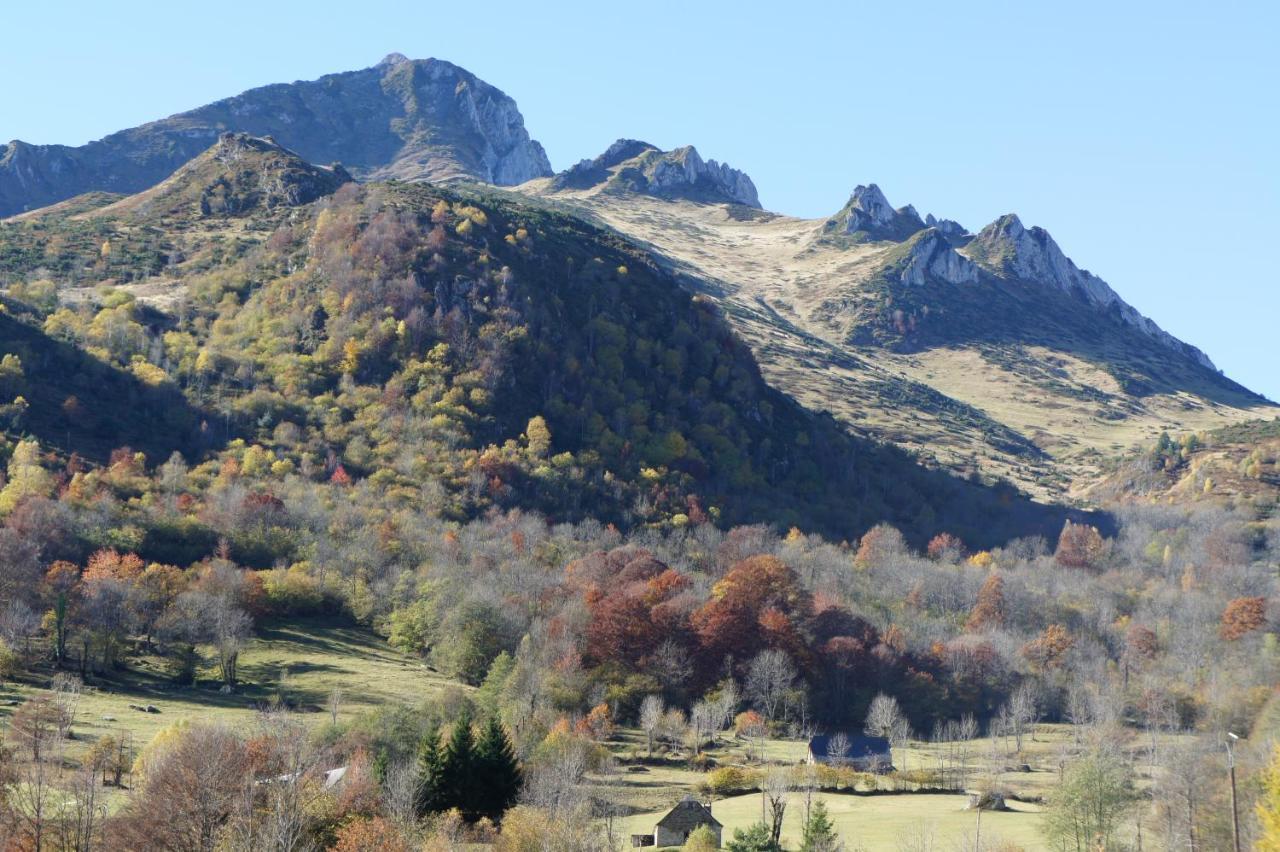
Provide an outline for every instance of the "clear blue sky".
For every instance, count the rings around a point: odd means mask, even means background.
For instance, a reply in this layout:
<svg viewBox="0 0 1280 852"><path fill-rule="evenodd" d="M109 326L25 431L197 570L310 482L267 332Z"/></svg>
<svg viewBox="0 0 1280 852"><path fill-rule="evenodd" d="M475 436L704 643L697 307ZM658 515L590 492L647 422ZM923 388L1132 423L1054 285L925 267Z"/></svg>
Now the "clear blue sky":
<svg viewBox="0 0 1280 852"><path fill-rule="evenodd" d="M202 4L84 1L8 4L0 53L0 138L76 144L253 87L372 65L388 52L452 60L512 95L557 169L598 153L618 136L639 137L664 147L688 143L751 174L766 208L813 217L836 211L856 183L878 182L895 205L908 203L976 229L1006 211L1047 228L1076 262L1107 279L1125 298L1173 333L1205 349L1230 376L1280 399L1280 264L1275 260L1280 216L1280 4L1272 2L874 2L789 3L421 2L295 3L230 0Z"/></svg>

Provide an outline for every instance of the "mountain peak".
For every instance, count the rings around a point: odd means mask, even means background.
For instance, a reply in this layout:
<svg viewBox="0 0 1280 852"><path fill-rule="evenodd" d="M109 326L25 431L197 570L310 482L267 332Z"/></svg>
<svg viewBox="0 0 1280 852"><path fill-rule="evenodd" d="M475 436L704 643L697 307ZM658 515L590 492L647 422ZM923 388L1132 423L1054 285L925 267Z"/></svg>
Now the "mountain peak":
<svg viewBox="0 0 1280 852"><path fill-rule="evenodd" d="M761 207L754 184L745 173L713 160L704 160L694 146L684 146L665 152L648 143L631 139L618 139L602 154L593 159L582 161L554 178L550 187L555 191L592 189L596 187L647 194L666 199L682 198L701 202L740 204L756 208Z"/></svg>
<svg viewBox="0 0 1280 852"><path fill-rule="evenodd" d="M54 203L89 191L136 193L161 181L216 142L223 131L239 131L258 137L270 136L311 163L343 162L358 179L444 180L466 178L510 186L553 174L545 150L529 136L514 100L461 67L439 59L413 60L394 53L372 68L328 75L317 80L264 86L174 116L120 132L80 147L15 143L0 151L0 217Z"/></svg>
<svg viewBox="0 0 1280 852"><path fill-rule="evenodd" d="M375 67L383 68L406 63L411 61L408 57L401 53L397 52L393 52L386 55Z"/></svg>
<svg viewBox="0 0 1280 852"><path fill-rule="evenodd" d="M1026 228L1017 215L1011 213L1000 217L980 231L964 250L975 262L1002 277L1051 287L1078 298L1098 310L1114 313L1122 323L1133 327L1171 349L1181 352L1208 369L1217 370L1211 360L1200 350L1174 337L1127 303L1101 278L1076 266L1064 253L1048 231L1038 226Z"/></svg>
<svg viewBox="0 0 1280 852"><path fill-rule="evenodd" d="M257 210L307 204L331 193L353 178L340 164L325 168L310 164L269 137L255 137L244 133L228 132L220 135L213 146L183 166L165 181L143 192L100 209L92 215L108 216L126 214L154 217L190 213L206 216L240 216Z"/></svg>
<svg viewBox="0 0 1280 852"><path fill-rule="evenodd" d="M858 185L843 208L828 221L824 229L825 233L879 240L902 241L926 226L912 205L894 210L877 184L872 184Z"/></svg>

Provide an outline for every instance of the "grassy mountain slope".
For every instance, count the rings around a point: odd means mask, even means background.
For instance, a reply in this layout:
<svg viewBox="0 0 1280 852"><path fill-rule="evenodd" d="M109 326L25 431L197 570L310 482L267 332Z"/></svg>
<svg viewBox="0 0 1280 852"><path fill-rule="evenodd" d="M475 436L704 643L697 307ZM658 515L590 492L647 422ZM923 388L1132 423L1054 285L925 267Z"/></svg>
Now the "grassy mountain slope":
<svg viewBox="0 0 1280 852"><path fill-rule="evenodd" d="M1280 419L1248 421L1206 432L1160 437L1156 442L1117 461L1110 472L1092 487L1091 493L1101 500L1185 503L1233 501L1252 503L1262 516L1271 516L1280 504Z"/></svg>
<svg viewBox="0 0 1280 852"><path fill-rule="evenodd" d="M953 469L1005 477L1043 498L1060 499L1099 473L1102 460L1132 446L1151 442L1162 432L1210 429L1277 411L1272 404L1127 322L1127 318L1085 302L1080 295L1001 274L958 253L943 258L937 250L955 237L925 245L934 229L888 239L870 237L833 239L833 220L801 220L738 207L566 188L535 180L521 189L553 198L646 245L691 286L718 299L734 327L752 346L766 379L812 410L826 411L859 432L897 443ZM891 225L915 214L906 208L885 214Z"/></svg>
<svg viewBox="0 0 1280 852"><path fill-rule="evenodd" d="M922 537L947 528L978 544L1025 532L1054 533L1063 518L1057 510L1030 504L1009 488L986 488L924 467L894 448L852 437L831 419L810 413L762 380L755 361L710 299L694 296L643 250L562 210L477 190L453 191L421 184L349 185L314 203L214 210L194 201L213 175L195 166L160 188L91 213L28 218L6 224L10 292L37 302L33 274L51 275L60 306L45 302L43 326L122 367L148 372L181 388L192 404L216 412L210 440L245 439L285 464L323 476L363 479L441 501L459 518L517 505L564 518L594 516L623 525L686 523L706 515L733 523L763 521L851 537L886 519ZM86 271L80 252L100 241L115 247ZM244 161L200 160L238 174L244 186ZM285 154L271 152L255 168L275 174ZM95 279L122 286L94 290Z"/></svg>

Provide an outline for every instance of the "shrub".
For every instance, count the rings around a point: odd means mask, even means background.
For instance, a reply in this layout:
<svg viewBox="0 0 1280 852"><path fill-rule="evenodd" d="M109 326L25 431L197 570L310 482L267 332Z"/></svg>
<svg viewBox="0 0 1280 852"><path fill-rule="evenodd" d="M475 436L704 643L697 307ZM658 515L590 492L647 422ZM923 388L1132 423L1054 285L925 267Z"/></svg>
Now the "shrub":
<svg viewBox="0 0 1280 852"><path fill-rule="evenodd" d="M760 772L739 766L721 766L708 773L701 786L708 792L718 797L724 797L752 791L759 788L760 778Z"/></svg>

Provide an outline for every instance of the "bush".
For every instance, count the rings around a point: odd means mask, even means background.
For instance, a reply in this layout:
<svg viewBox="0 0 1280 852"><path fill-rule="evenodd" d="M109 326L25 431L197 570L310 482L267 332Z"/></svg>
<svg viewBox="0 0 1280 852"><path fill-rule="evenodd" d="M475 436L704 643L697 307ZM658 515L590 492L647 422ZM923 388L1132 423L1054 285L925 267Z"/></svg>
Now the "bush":
<svg viewBox="0 0 1280 852"><path fill-rule="evenodd" d="M715 769L708 773L700 787L719 798L753 791L758 789L760 781L760 772L739 766L724 766Z"/></svg>
<svg viewBox="0 0 1280 852"><path fill-rule="evenodd" d="M14 677L21 669L21 659L19 654L11 648L3 638L0 638L0 679L9 679Z"/></svg>

